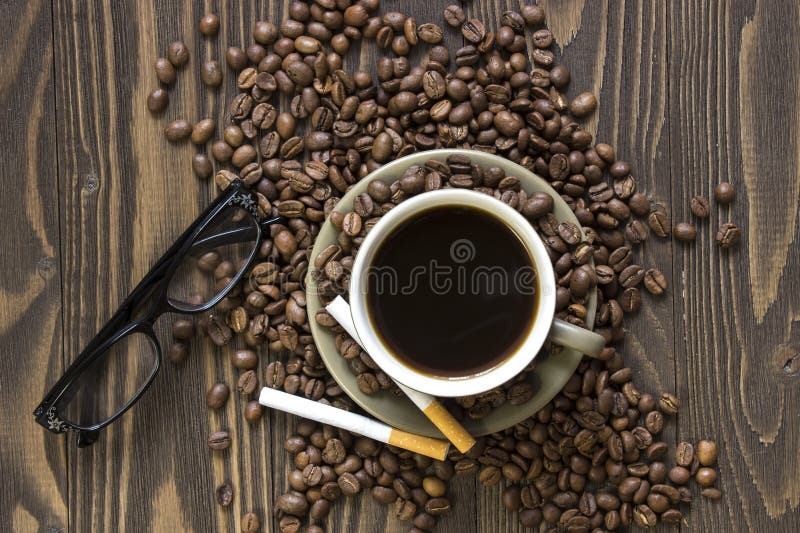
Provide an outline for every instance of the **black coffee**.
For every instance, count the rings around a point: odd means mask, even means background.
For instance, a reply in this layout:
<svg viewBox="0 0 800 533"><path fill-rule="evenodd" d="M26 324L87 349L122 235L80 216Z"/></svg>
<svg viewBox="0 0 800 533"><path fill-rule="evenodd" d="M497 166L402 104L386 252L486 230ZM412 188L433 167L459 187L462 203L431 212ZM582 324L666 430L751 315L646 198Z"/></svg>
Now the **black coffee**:
<svg viewBox="0 0 800 533"><path fill-rule="evenodd" d="M378 249L369 272L367 302L369 314L378 335L389 350L413 368L438 376L460 376L471 375L495 366L516 350L531 328L538 304L538 283L532 260L516 233L490 213L479 209L442 205L422 212L395 228Z"/></svg>

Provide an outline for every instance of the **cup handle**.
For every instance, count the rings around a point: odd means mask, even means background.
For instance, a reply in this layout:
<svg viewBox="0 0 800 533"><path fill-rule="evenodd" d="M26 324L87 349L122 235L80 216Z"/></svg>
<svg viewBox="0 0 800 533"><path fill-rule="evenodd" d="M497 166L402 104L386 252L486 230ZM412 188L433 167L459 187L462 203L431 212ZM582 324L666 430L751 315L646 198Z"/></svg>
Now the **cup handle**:
<svg viewBox="0 0 800 533"><path fill-rule="evenodd" d="M548 335L548 339L555 343L578 351L590 357L598 357L605 346L605 338L598 334L565 321L559 319L555 319Z"/></svg>

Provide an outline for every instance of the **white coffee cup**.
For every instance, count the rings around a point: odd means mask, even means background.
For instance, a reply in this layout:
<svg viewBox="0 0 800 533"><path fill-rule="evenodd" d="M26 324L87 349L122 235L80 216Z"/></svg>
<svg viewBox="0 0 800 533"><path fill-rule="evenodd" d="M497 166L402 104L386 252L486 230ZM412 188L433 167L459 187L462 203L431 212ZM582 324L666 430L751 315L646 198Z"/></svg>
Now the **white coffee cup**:
<svg viewBox="0 0 800 533"><path fill-rule="evenodd" d="M602 336L567 322L554 318L556 301L556 282L551 262L544 244L532 225L516 210L489 195L469 190L457 189L443 189L422 194L404 201L385 214L368 233L358 251L352 271L349 290L349 303L354 326L364 348L376 364L394 380L413 389L436 396L457 397L479 394L505 383L524 369L535 357L547 339L593 357L598 356L606 343ZM532 327L514 352L491 368L466 376L437 376L417 370L402 361L384 344L369 318L367 298L369 269L380 246L396 227L430 208L444 205L458 207L470 207L489 212L504 223L517 235L532 258L536 272L538 304Z"/></svg>

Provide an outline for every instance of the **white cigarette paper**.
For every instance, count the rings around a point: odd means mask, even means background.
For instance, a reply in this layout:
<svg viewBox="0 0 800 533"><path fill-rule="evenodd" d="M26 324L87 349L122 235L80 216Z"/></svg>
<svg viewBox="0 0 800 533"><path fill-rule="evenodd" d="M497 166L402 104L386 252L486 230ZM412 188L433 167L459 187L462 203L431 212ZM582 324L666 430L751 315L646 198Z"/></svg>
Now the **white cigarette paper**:
<svg viewBox="0 0 800 533"><path fill-rule="evenodd" d="M341 428L388 444L391 427L364 416L270 388L263 387L259 397L259 403L265 406L283 411L319 422Z"/></svg>
<svg viewBox="0 0 800 533"><path fill-rule="evenodd" d="M340 428L358 434L439 460L445 460L449 446L448 442L405 432L394 428L370 418L270 388L263 387L259 397L259 403L264 406L283 411L305 418Z"/></svg>

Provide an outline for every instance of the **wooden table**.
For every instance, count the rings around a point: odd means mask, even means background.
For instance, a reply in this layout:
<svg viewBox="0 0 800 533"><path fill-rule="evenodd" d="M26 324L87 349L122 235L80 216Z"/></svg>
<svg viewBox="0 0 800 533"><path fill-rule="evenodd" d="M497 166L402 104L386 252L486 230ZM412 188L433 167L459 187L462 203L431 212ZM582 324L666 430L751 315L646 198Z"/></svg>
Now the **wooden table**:
<svg viewBox="0 0 800 533"><path fill-rule="evenodd" d="M0 36L0 137L3 147L0 288L0 333L2 337L0 435L0 531L108 531L233 530L243 512L255 509L271 527L272 500L286 487L287 456L280 447L293 422L274 412L255 429L242 424L242 403L235 397L222 413L208 414L203 392L212 382L236 380L226 353L198 340L184 366L165 365L150 393L90 449L77 450L71 441L47 434L29 415L41 397L154 261L213 195L213 184L199 182L191 173L192 146L169 146L162 137L163 120L150 117L143 102L155 83L151 62L175 39L184 39L192 52L191 68L180 73L167 118L217 116L235 88L229 75L222 95L202 88L197 68L200 57L220 57L229 44L248 44L251 23L260 18L279 20L288 2L171 1L22 0L3 2L5 29ZM699 192L710 196L717 181L731 180L739 194L734 204L700 225L697 243L648 242L644 262L660 265L672 283L668 296L649 305L630 324L624 354L643 391L675 390L684 406L666 436L668 440L713 438L719 441L722 502L697 501L683 528L698 531L797 531L800 527L800 354L800 244L798 214L800 191L800 7L793 1L682 2L543 1L563 59L572 69L571 95L587 89L600 96L600 108L585 126L632 163L641 186L672 210L674 222L689 219L689 199ZM453 483L454 512L438 527L441 532L516 531L517 522L500 507L499 489L485 490L469 479ZM336 505L327 525L330 531L403 531L405 527L364 496ZM730 253L720 251L712 240L717 225L733 219L745 230L742 245ZM213 458L204 445L209 431L229 426L237 437L228 454ZM194 29L207 8L222 14L223 26L219 39L206 42ZM502 11L518 2L478 0L464 7L493 25ZM228 510L214 504L213 488L226 478L236 486L236 499ZM446 0L418 2L416 20L439 22ZM374 65L374 50L351 53L348 64ZM462 37L448 30L447 44L458 46Z"/></svg>

